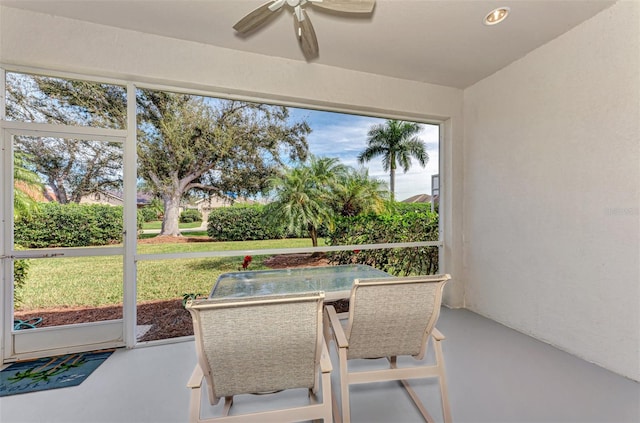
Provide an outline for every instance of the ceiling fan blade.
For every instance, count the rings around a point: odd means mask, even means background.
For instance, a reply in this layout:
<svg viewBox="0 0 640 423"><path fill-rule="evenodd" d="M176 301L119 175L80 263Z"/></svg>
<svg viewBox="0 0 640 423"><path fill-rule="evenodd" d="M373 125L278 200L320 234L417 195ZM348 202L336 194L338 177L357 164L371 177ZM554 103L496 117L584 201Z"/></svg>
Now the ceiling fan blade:
<svg viewBox="0 0 640 423"><path fill-rule="evenodd" d="M234 25L233 28L238 32L244 34L250 32L263 24L278 13L281 9L280 7L274 11L269 8L276 2L270 1L249 13Z"/></svg>
<svg viewBox="0 0 640 423"><path fill-rule="evenodd" d="M333 11L351 13L370 13L373 11L375 4L375 0L312 0L308 0L311 5L317 8L325 9Z"/></svg>
<svg viewBox="0 0 640 423"><path fill-rule="evenodd" d="M314 29L306 12L302 9L300 10L302 19L300 21L296 13L294 13L294 26L302 52L307 60L310 60L318 57L319 51L318 43Z"/></svg>

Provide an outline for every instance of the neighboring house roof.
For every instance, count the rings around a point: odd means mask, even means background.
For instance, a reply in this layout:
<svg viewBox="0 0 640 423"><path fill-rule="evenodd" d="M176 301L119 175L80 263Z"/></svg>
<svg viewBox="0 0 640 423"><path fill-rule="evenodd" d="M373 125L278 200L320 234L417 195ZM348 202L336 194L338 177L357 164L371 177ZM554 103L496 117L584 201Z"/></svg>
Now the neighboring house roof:
<svg viewBox="0 0 640 423"><path fill-rule="evenodd" d="M83 196L83 199L90 200L89 202L93 202L98 201L99 203L102 197L111 201L105 201L108 203L114 203L112 202L123 204L124 202L123 197L123 193L120 191L99 191L94 193ZM152 199L154 198L153 194L141 192L138 192L136 200L138 208L150 204Z"/></svg>
<svg viewBox="0 0 640 423"><path fill-rule="evenodd" d="M404 200L402 200L402 202L407 203L430 203L432 198L431 195L425 194L419 194L408 198Z"/></svg>
<svg viewBox="0 0 640 423"><path fill-rule="evenodd" d="M137 204L140 206L147 205L151 203L151 202L155 197L153 194L144 192L138 192L137 195Z"/></svg>

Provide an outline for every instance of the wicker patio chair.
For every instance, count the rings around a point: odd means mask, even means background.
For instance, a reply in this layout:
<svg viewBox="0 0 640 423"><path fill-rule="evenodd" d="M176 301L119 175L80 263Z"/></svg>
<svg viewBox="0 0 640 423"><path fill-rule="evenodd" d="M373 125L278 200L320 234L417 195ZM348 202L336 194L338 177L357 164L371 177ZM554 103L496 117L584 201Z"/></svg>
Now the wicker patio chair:
<svg viewBox="0 0 640 423"><path fill-rule="evenodd" d="M330 376L331 364L322 333L322 309L324 293L299 294L225 299L196 300L187 303L186 307L193 319L198 364L187 385L191 389L190 422L250 422L319 420L332 421L332 410ZM296 388L307 388L310 400L309 405L237 415L229 415L234 395L260 393L271 393ZM225 399L222 412L218 411L219 416L207 419L201 419L202 380L205 380L210 404L217 405L221 397ZM316 393L321 384L322 396L320 403Z"/></svg>
<svg viewBox="0 0 640 423"><path fill-rule="evenodd" d="M449 275L356 280L352 288L348 313L337 314L333 306L327 305L325 315L325 336L333 336L338 353L340 370L342 420L346 423L350 421L349 385L381 381L400 380L425 420L429 422L433 420L406 379L435 377L439 379L442 409L445 422L451 422L451 416L446 385L444 364L441 343L444 337L435 327L439 315L444 284L450 279ZM349 372L348 361L354 359L368 359L386 357L390 366L377 370ZM397 356L411 356L419 360L424 359L430 337L433 341L435 352L435 364L398 368ZM348 316L345 328L342 324L340 318Z"/></svg>

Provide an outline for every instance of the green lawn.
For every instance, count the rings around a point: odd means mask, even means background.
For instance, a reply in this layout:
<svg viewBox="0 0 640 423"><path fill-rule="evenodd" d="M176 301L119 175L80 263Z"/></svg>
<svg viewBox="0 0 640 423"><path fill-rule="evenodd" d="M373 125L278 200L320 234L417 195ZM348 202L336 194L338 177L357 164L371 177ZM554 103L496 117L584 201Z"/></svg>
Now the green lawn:
<svg viewBox="0 0 640 423"><path fill-rule="evenodd" d="M30 260L30 267L26 284L22 293L23 302L20 308L25 310L66 306L96 306L122 303L122 257L116 256L102 257L54 258ZM219 274L237 270L241 267L244 256L211 258L138 261L137 266L137 279L138 301L178 298L187 293L208 294ZM138 254L152 254L231 250L247 250L275 248L311 247L311 239L287 239L281 240L235 242L205 242L189 243L138 245ZM249 270L257 270L267 268L261 263L270 256L254 255Z"/></svg>
<svg viewBox="0 0 640 423"><path fill-rule="evenodd" d="M161 229L162 223L162 221L152 221L150 222L144 222L143 225L142 229L144 230L153 229ZM179 228L182 229L199 228L202 224L202 222L191 222L189 223L179 223Z"/></svg>
<svg viewBox="0 0 640 423"><path fill-rule="evenodd" d="M193 231L191 230L184 233L185 236L208 236L207 232L205 231ZM155 233L143 233L139 235L139 239L146 239L155 237L159 234Z"/></svg>

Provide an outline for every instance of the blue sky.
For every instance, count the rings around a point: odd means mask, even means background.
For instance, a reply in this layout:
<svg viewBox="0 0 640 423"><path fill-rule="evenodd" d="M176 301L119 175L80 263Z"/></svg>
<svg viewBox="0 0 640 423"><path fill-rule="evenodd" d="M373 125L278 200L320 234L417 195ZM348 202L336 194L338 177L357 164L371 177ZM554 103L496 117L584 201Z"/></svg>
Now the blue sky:
<svg viewBox="0 0 640 423"><path fill-rule="evenodd" d="M308 136L309 148L311 153L317 156L338 157L344 164L357 168L361 166L357 162L357 155L367 147L367 132L371 126L385 123L385 119L329 112L290 108L290 117L296 120L305 119L312 129L312 133ZM438 173L439 154L438 141L439 137L438 126L434 125L421 124L422 130L418 137L424 141L429 157L427 165L424 169L414 160L410 169L407 173L403 173L401 169L396 172L396 200L402 200L417 194L431 194L431 175ZM381 159L374 159L363 166L369 169L370 176L389 183L389 174L383 170Z"/></svg>

